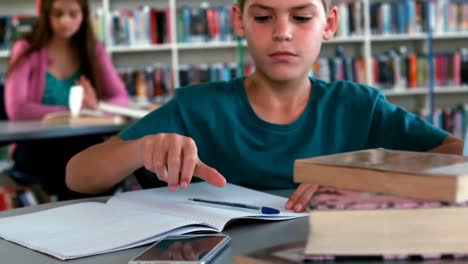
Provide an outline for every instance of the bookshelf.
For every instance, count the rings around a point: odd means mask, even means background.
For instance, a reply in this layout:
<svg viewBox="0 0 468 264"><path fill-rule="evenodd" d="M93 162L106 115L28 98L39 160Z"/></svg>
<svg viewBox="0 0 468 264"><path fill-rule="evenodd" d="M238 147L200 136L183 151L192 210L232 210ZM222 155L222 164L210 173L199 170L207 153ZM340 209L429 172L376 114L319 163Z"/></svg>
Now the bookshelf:
<svg viewBox="0 0 468 264"><path fill-rule="evenodd" d="M143 69L149 65L158 64L170 65L174 79L173 86L178 88L181 83L178 72L187 65L191 65L238 62L238 44L234 39L227 41L181 43L177 30L179 24L177 18L177 10L184 6L198 8L202 6L203 0L140 0L136 1L116 0L90 0L94 15L99 13L105 24L102 35L108 51L117 69L128 68ZM321 57L333 57L337 46L343 47L346 55L361 56L365 62L365 83L378 87L372 77L375 70L372 61L374 56L405 45L410 52L427 53L427 42L428 36L423 25L419 25L419 30L415 30L411 33L393 33L387 28L380 34L375 33L375 17L380 15L384 19L390 19L386 13L375 12L374 6L379 3L387 8L398 0L361 0L362 5L361 16L361 30L356 34L347 30L340 32L331 40L323 43ZM110 23L112 14L119 10L133 10L137 5L146 5L162 10L167 9L170 19L167 20L172 30L166 35L172 41L161 44L112 45ZM384 91L389 100L412 111L419 110L413 107L428 108L429 93L425 86L408 89L396 87ZM436 30L433 35L435 53L451 52L467 46L468 30L453 32L449 31L445 32L436 25ZM454 100L445 100L450 96L455 97L461 103L468 101L468 87L461 85L451 85L443 87L437 87L434 94L436 98L435 102L438 107L450 107ZM0 0L0 14L35 13L34 0L20 0L16 1ZM0 72L6 71L8 51L0 50ZM215 0L209 2L209 6L230 6L234 0ZM250 59L245 49L243 61L249 63ZM340 4L347 4L358 1L336 1ZM436 2L454 2L449 0L442 0ZM406 103L416 99L417 103ZM246 44L242 42L242 47L246 49ZM349 13L345 16L353 16Z"/></svg>

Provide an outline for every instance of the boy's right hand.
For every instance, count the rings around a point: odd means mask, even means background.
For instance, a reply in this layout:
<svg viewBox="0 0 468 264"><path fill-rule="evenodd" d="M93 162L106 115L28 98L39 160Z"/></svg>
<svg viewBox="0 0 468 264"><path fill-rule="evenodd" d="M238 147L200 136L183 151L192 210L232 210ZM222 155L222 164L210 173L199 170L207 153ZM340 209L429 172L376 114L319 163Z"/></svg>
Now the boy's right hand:
<svg viewBox="0 0 468 264"><path fill-rule="evenodd" d="M190 183L193 176L196 176L216 186L221 187L225 185L226 179L215 169L203 163L198 157L196 143L192 138L183 136L178 134L168 134L163 133L159 134L146 136L141 139L142 158L144 167L150 171L155 173L160 180L168 183L169 190L176 191L178 187L187 188Z"/></svg>

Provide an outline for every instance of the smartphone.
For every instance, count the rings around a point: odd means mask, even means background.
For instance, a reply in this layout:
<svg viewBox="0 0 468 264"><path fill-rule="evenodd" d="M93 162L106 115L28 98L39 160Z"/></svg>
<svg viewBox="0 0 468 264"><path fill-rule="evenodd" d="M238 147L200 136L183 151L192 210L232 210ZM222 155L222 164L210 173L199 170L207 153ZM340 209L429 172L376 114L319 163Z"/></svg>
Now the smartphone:
<svg viewBox="0 0 468 264"><path fill-rule="evenodd" d="M201 264L208 263L227 245L230 240L230 236L223 234L196 234L192 235L187 235L169 236L155 243L136 257L129 261L129 264L174 264L178 263L183 264Z"/></svg>

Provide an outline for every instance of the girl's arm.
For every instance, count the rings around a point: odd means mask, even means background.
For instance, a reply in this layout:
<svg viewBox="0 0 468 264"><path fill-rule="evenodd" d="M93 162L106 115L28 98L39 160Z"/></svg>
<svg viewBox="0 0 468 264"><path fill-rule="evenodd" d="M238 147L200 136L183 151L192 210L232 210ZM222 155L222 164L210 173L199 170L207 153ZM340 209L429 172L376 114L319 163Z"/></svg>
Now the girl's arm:
<svg viewBox="0 0 468 264"><path fill-rule="evenodd" d="M98 42L96 46L96 50L97 60L100 64L100 74L102 82L102 86L104 91L105 101L111 103L121 105L128 105L129 101L129 97L127 92L123 83L119 77L111 61L102 44Z"/></svg>
<svg viewBox="0 0 468 264"><path fill-rule="evenodd" d="M34 93L33 89L38 89L38 86L45 84L36 84L32 86L30 77L34 75L34 71L37 71L36 67L30 60L30 58L26 58L11 71L8 74L5 85L5 101L6 111L10 120L21 120L42 119L47 113L67 111L67 108L62 106L51 106L45 105L31 97ZM15 61L26 51L29 46L26 41L22 40L15 43L11 52L11 62Z"/></svg>

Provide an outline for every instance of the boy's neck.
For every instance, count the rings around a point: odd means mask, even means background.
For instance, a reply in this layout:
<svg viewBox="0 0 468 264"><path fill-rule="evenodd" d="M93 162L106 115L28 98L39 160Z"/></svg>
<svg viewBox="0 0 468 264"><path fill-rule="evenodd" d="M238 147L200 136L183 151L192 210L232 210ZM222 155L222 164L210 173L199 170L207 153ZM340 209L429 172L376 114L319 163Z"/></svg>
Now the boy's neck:
<svg viewBox="0 0 468 264"><path fill-rule="evenodd" d="M310 79L306 78L297 81L280 83L268 81L256 74L255 74L245 80L245 88L248 99L251 105L259 117L264 120L272 123L281 124L288 124L294 122L305 110L312 92Z"/></svg>
<svg viewBox="0 0 468 264"><path fill-rule="evenodd" d="M303 78L298 80L285 82L276 82L262 78L259 74L255 74L246 79L246 90L250 100L253 100L262 105L281 106L287 107L289 105L296 105L300 102L307 101L311 93L311 83L309 78Z"/></svg>

